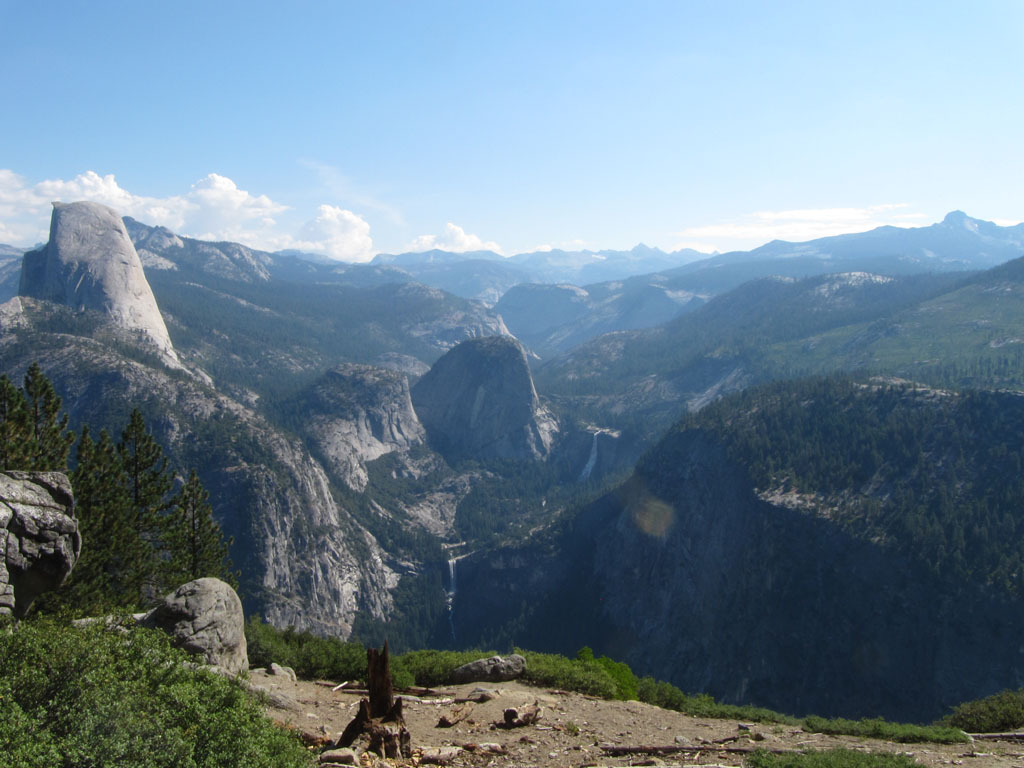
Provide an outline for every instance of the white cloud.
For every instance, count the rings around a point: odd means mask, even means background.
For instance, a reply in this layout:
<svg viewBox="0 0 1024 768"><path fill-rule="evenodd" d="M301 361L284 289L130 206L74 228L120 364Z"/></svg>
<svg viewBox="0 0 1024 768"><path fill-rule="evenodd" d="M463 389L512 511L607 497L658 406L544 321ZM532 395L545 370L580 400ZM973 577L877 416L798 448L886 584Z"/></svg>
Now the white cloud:
<svg viewBox="0 0 1024 768"><path fill-rule="evenodd" d="M320 253L343 260L367 260L374 255L369 224L357 214L331 205L321 205L315 217L300 227L297 233L288 231L277 218L290 210L289 206L239 188L232 179L215 173L209 174L196 182L183 194L160 198L137 195L121 187L113 174L101 175L91 170L69 179L46 180L33 184L11 170L0 169L0 242L16 245L30 245L47 239L52 200L67 202L85 200L106 204L125 216L131 216L147 224L164 226L179 234L208 240L233 241L264 250L292 248Z"/></svg>
<svg viewBox="0 0 1024 768"><path fill-rule="evenodd" d="M290 247L302 250L324 253L332 258L345 261L369 261L375 254L370 233L370 225L358 215L348 210L326 204L320 206L316 218L306 223L299 232L298 238Z"/></svg>
<svg viewBox="0 0 1024 768"><path fill-rule="evenodd" d="M884 225L903 227L920 226L928 217L924 214L905 211L907 204L883 204L859 208L835 208L758 211L730 221L684 229L676 234L686 239L688 246L701 250L724 250L757 245L776 239L799 242L828 236L865 231Z"/></svg>
<svg viewBox="0 0 1024 768"><path fill-rule="evenodd" d="M502 254L502 248L494 241L484 241L477 235L466 233L462 227L450 222L446 224L444 232L439 235L420 235L407 246L406 251L419 252L437 249L453 252L463 252L481 250L489 250Z"/></svg>

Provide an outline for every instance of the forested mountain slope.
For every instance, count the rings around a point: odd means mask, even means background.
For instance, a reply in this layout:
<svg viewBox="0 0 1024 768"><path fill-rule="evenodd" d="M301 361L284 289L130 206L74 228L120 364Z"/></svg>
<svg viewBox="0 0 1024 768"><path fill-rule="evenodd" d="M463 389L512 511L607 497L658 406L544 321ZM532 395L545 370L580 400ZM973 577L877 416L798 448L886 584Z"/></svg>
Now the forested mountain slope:
<svg viewBox="0 0 1024 768"><path fill-rule="evenodd" d="M748 282L689 313L651 330L606 334L538 368L537 379L540 390L564 397L593 418L625 428L635 427L655 434L687 410L697 410L721 395L772 378L798 375L802 369L776 352L778 345L789 344L801 348L806 339L872 322L884 324L901 311L949 291L965 279L959 273L897 277L855 272L802 279L768 278ZM822 357L824 370L831 363L841 369L842 359Z"/></svg>
<svg viewBox="0 0 1024 768"><path fill-rule="evenodd" d="M689 690L705 690L728 701L753 702L790 711L922 720L937 717L958 701L1024 684L1020 634L1024 629L1024 485L1021 480L1024 396L987 392L956 393L877 381L815 379L773 384L724 399L679 423L640 463L630 481L525 543L460 560L456 626L468 643L514 642L566 652L585 644ZM502 613L494 596L500 585L517 611Z"/></svg>

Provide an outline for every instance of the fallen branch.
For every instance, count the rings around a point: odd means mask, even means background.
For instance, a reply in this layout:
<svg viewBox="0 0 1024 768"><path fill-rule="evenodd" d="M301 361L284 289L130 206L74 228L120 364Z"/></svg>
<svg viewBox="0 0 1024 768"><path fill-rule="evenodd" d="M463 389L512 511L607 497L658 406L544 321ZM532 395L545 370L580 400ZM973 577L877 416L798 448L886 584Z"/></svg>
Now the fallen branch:
<svg viewBox="0 0 1024 768"><path fill-rule="evenodd" d="M467 703L454 708L448 714L441 716L436 727L441 728L447 728L452 727L463 720L466 719L473 709L472 704Z"/></svg>
<svg viewBox="0 0 1024 768"><path fill-rule="evenodd" d="M504 723L495 723L499 727L507 729L522 727L536 723L542 716L543 709L535 701L533 705L529 705L520 709L510 708L504 710Z"/></svg>
<svg viewBox="0 0 1024 768"><path fill-rule="evenodd" d="M673 745L657 746L629 746L601 745L602 751L611 756L616 756L640 754L649 754L662 755L678 753L722 752L732 754L748 754L756 748L739 748L710 745L694 746ZM794 750L784 749L767 749L766 751L776 754L788 754Z"/></svg>
<svg viewBox="0 0 1024 768"><path fill-rule="evenodd" d="M1001 733L970 733L966 735L975 740L1024 740L1024 732L1005 732Z"/></svg>

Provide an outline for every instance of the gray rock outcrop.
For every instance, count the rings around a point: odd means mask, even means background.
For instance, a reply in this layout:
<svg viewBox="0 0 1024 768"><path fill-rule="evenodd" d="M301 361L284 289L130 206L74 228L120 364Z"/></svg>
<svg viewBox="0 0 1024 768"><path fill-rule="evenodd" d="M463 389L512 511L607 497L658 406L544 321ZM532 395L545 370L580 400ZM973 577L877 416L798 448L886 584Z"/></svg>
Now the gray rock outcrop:
<svg viewBox="0 0 1024 768"><path fill-rule="evenodd" d="M173 364L178 362L166 327L143 269L142 263L119 215L109 207L93 202L54 203L49 241L43 248L24 254L19 295L55 302L79 310L93 310L105 313L118 327L139 332L158 349L164 360Z"/></svg>
<svg viewBox="0 0 1024 768"><path fill-rule="evenodd" d="M363 491L368 483L366 463L391 452L407 450L424 442L427 437L413 409L407 379L404 374L378 367L350 363L338 366L324 375L310 391L306 402L310 416L309 429L332 470L354 490Z"/></svg>
<svg viewBox="0 0 1024 768"><path fill-rule="evenodd" d="M454 684L489 681L494 682L514 680L522 676L526 669L526 662L524 657L518 654L512 654L506 657L496 656L479 659L454 669L451 674L451 679Z"/></svg>
<svg viewBox="0 0 1024 768"><path fill-rule="evenodd" d="M523 348L513 337L495 336L462 342L437 361L431 369L412 389L412 402L434 448L449 458L491 458L521 460L541 460L547 457L558 429L557 423L539 401Z"/></svg>
<svg viewBox="0 0 1024 768"><path fill-rule="evenodd" d="M52 472L9 472L0 472L0 615L24 616L38 595L60 587L73 568L81 549L81 539L73 512L74 504L70 484L65 474Z"/></svg>
<svg viewBox="0 0 1024 768"><path fill-rule="evenodd" d="M186 583L167 596L139 621L141 625L167 631L179 646L190 652L202 654L206 663L235 675L249 668L244 630L244 619L241 602L237 594L229 585L219 579L207 577Z"/></svg>

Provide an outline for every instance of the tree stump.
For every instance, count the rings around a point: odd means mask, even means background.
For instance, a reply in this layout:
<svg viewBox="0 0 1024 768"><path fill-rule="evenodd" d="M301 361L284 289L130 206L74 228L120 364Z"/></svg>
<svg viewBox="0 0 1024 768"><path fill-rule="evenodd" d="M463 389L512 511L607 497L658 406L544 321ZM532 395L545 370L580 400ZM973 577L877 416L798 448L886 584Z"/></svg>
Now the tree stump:
<svg viewBox="0 0 1024 768"><path fill-rule="evenodd" d="M389 661L388 645L386 641L381 651L371 648L367 650L368 666L368 698L361 699L356 716L347 726L336 743L338 748L350 747L358 739L365 736L368 740L367 750L388 758L410 758L412 754L410 733L404 723L401 699L394 700Z"/></svg>

